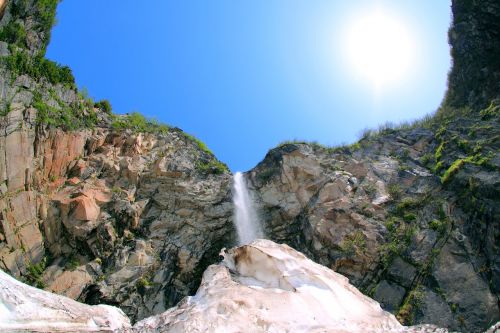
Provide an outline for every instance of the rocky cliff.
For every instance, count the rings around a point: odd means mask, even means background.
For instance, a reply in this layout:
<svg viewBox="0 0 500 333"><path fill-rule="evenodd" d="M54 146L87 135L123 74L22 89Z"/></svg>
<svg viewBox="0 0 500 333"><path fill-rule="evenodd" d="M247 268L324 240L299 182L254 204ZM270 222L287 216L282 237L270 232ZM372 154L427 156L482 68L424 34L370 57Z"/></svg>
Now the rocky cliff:
<svg viewBox="0 0 500 333"><path fill-rule="evenodd" d="M309 260L302 254L283 244L279 245L267 240L258 240L247 245L222 252L224 259L221 263L209 266L203 275L203 280L196 294L186 298L178 305L159 315L147 318L137 323L132 327L121 311L113 307L104 305L92 306L81 304L70 299L26 286L0 271L0 306L5 310L0 313L0 328L12 331L63 332L71 331L88 332L215 332L330 332L334 333L363 332L423 333L430 332L446 333L448 330L429 325L403 327L393 315L381 309L379 304L364 295L351 285L345 277ZM486 332L492 333L499 329L499 325L495 325Z"/></svg>
<svg viewBox="0 0 500 333"><path fill-rule="evenodd" d="M500 98L500 42L500 3L495 0L463 0L461 1L453 1L452 9L453 15L453 22L449 32L449 39L453 61L453 66L449 76L446 104L456 107L470 106L478 109L487 107L492 100Z"/></svg>
<svg viewBox="0 0 500 333"><path fill-rule="evenodd" d="M197 289L204 269L216 261L219 249L233 245L235 237L232 221L231 174L201 142L179 130L152 122L136 114L114 116L105 102L95 103L75 88L71 70L43 58L58 1L10 0L0 4L0 268L33 285L91 304L112 304L120 307L133 321L161 313ZM362 140L350 146L331 148L309 143L288 143L271 150L262 162L246 174L269 238L297 248L319 263L345 275L366 294L376 299L404 324L427 323L467 332L479 332L499 320L500 264L499 104L498 69L498 1L456 1L452 4L454 19L449 33L454 64L449 79L449 90L443 106L434 116L413 124L366 133Z"/></svg>

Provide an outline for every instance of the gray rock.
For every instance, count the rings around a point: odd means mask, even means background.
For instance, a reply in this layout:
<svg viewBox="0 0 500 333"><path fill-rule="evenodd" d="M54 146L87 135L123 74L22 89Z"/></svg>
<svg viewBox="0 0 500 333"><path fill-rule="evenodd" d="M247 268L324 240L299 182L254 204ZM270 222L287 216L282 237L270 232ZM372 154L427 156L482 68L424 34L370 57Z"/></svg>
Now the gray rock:
<svg viewBox="0 0 500 333"><path fill-rule="evenodd" d="M416 276L417 271L415 267L408 263L402 260L401 257L397 257L391 264L388 270L388 276L395 281L406 288L410 288Z"/></svg>
<svg viewBox="0 0 500 333"><path fill-rule="evenodd" d="M383 308L389 311L394 311L398 309L402 302L406 292L404 288L394 283L390 282L386 280L382 280L377 286L373 298L379 302Z"/></svg>

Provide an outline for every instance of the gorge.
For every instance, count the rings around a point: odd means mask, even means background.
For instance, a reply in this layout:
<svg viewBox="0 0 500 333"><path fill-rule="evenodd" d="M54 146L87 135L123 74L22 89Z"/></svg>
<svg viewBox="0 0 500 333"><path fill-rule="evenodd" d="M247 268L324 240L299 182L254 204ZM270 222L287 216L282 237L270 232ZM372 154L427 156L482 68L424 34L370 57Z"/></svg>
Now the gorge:
<svg viewBox="0 0 500 333"><path fill-rule="evenodd" d="M78 329L96 330L181 331L198 320L220 324L220 318L254 318L264 331L276 325L276 332L298 312L286 313L287 308L275 303L261 308L250 301L254 296L264 304L270 300L260 294L309 305L326 326L317 326L317 331L351 332L382 321L395 330L483 332L500 320L500 176L499 172L500 98L500 4L495 0L452 0L453 20L449 35L453 62L446 99L434 115L409 125L368 132L357 143L333 148L306 142L287 142L271 150L254 169L233 176L203 143L178 129L149 121L139 114L113 115L104 101L94 102L77 89L70 69L43 58L55 17L56 0L0 0L0 269L19 280L54 294L43 293L0 273L0 329L15 330L6 320L28 325L33 312L17 312L12 296L57 304L67 302L69 310L86 314ZM324 295L335 294L334 282L343 286L368 311L357 319L349 316L347 326L339 328L335 312L324 311ZM255 213L234 209L248 206L248 187L263 230L238 228L255 219ZM243 245L227 252L223 263L217 264L221 248ZM238 304L225 301L240 295L248 295ZM304 319L306 330L313 331L314 321ZM281 246L268 241L251 241L264 235ZM205 318L199 309L205 309L215 316ZM278 311L266 316L266 307ZM223 298L211 298L212 291ZM436 326L402 327L423 324Z"/></svg>

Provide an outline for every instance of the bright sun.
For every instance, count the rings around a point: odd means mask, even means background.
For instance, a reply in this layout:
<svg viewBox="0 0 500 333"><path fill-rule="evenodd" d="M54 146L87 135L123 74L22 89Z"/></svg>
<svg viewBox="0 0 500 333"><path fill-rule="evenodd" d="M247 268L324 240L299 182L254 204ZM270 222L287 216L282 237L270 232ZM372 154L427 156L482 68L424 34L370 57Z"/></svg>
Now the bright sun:
<svg viewBox="0 0 500 333"><path fill-rule="evenodd" d="M415 41L409 33L405 26L392 16L380 10L376 10L365 14L357 18L351 22L344 37L345 39L344 48L348 61L358 76L365 80L369 80L376 87L384 86L390 83L396 83L402 80L413 64L415 59Z"/></svg>

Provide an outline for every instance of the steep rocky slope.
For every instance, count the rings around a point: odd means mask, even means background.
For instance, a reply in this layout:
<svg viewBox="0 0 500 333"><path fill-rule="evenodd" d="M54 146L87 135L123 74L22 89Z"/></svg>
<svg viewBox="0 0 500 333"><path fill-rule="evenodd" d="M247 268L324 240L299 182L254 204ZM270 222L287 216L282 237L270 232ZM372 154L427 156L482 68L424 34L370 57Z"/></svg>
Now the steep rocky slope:
<svg viewBox="0 0 500 333"><path fill-rule="evenodd" d="M220 248L232 242L234 232L231 221L230 173L202 143L179 130L147 121L139 114L117 117L106 112L99 103L94 103L75 89L68 69L42 59L44 44L29 41L43 41L47 31L41 28L39 11L51 4L53 16L57 1L9 1L0 24L1 33L11 43L0 42L3 54L0 81L2 115L0 119L0 267L15 276L40 287L92 304L103 303L119 305L133 320L163 311L197 289L204 268L216 259Z"/></svg>
<svg viewBox="0 0 500 333"><path fill-rule="evenodd" d="M478 331L500 319L498 304L499 217L499 145L498 106L495 116L487 120L463 118L457 114L445 116L450 120L430 121L423 127L396 130L388 129L367 137L351 147L327 148L312 144L290 143L272 150L266 157L249 175L267 235L278 242L285 242L305 253L316 261L345 275L357 286L380 302L388 310L394 312L403 323L433 323L457 330ZM473 138L469 135L471 130L476 132Z"/></svg>
<svg viewBox="0 0 500 333"><path fill-rule="evenodd" d="M230 173L203 144L181 131L151 122L136 114L119 117L111 114L105 103L95 103L76 89L70 69L46 60L43 56L53 22L57 0L0 0L0 268L33 285L91 304L105 303L118 306L134 321L162 312L196 290L206 267L215 262L220 249L234 244ZM500 263L499 146L499 55L498 43L500 15L498 1L455 0L453 4L454 21L449 33L454 62L446 101L435 116L412 125L367 133L361 141L348 147L329 148L307 143L289 143L271 150L260 164L247 173L268 237L301 250L317 262L347 276L360 289L377 300L405 324L428 323L468 332L479 332L499 320Z"/></svg>
<svg viewBox="0 0 500 333"><path fill-rule="evenodd" d="M224 259L221 263L209 266L203 275L203 280L195 296L184 299L176 306L161 314L144 319L132 327L121 311L111 306L91 306L78 303L70 299L26 286L0 271L0 324L0 328L12 331L63 332L71 331L88 332L244 332L330 332L335 333L374 332L413 333L436 332L445 333L449 331L430 325L422 325L407 327L402 326L393 315L381 309L379 304L364 295L351 285L345 277L309 260L302 254L283 244L279 245L267 240L257 240L250 244L222 252ZM487 333L494 332L500 328L498 324L489 329Z"/></svg>

